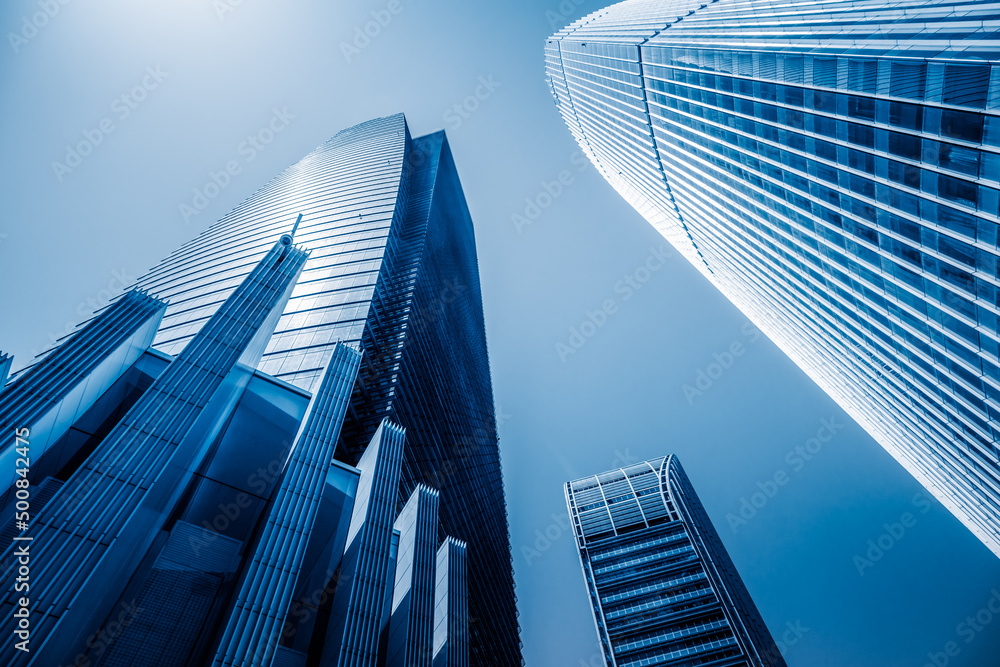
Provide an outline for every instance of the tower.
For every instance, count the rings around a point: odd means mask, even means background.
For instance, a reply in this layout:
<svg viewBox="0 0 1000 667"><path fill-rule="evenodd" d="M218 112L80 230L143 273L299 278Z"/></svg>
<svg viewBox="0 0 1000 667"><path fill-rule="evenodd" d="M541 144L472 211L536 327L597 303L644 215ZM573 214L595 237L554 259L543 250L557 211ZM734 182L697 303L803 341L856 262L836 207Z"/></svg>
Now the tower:
<svg viewBox="0 0 1000 667"><path fill-rule="evenodd" d="M1000 356L997 228L1000 191L1000 20L987 2L957 4L946 0L898 5L834 1L804 6L778 2L721 0L709 2L630 0L593 13L551 36L545 47L547 76L558 108L573 136L605 179L725 295L995 553L1000 556Z"/></svg>
<svg viewBox="0 0 1000 667"><path fill-rule="evenodd" d="M785 662L675 455L651 460L566 483L566 497L601 646L606 664L683 665L689 664L749 667L784 667Z"/></svg>
<svg viewBox="0 0 1000 667"><path fill-rule="evenodd" d="M404 534L393 525L406 500L419 489L435 498L434 520L421 522L423 599L435 600L435 549L453 539L468 544L467 625L455 639L469 665L521 664L507 525L473 226L444 132L413 138L401 113L344 130L276 177L204 232L164 259L130 290L9 381L0 393L0 426L30 429L35 522L25 537L71 520L76 530L59 549L84 554L74 540L95 537L93 577L48 586L32 613L63 633L28 655L8 653L18 661L87 659L93 664L381 664L385 657L396 568ZM93 504L121 496L130 502L119 516ZM16 476L0 489L6 506L17 502ZM422 643L430 649L431 617L424 612ZM18 454L12 441L0 451L13 464ZM0 612L15 613L13 597Z"/></svg>

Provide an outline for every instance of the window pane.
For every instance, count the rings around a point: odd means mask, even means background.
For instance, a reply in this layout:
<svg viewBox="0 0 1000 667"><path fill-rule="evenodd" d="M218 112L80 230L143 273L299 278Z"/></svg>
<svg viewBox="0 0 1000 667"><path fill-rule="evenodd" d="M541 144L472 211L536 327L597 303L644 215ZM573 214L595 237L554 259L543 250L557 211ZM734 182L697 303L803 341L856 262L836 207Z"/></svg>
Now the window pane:
<svg viewBox="0 0 1000 667"><path fill-rule="evenodd" d="M943 103L976 108L985 108L990 72L990 67L986 65L969 66L965 65L946 65L945 70L943 97Z"/></svg>

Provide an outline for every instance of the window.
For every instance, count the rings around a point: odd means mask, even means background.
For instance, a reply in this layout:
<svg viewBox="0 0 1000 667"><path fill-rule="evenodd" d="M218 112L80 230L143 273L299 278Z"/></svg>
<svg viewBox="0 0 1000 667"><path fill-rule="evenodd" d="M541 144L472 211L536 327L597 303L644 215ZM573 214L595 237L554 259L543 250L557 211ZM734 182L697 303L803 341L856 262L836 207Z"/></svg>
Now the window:
<svg viewBox="0 0 1000 667"><path fill-rule="evenodd" d="M875 195L875 183L863 177L851 174L850 177L850 189L851 191L866 197L874 199Z"/></svg>
<svg viewBox="0 0 1000 667"><path fill-rule="evenodd" d="M978 204L978 188L975 184L956 178L941 174L938 179L938 193L942 198L953 201L975 208Z"/></svg>
<svg viewBox="0 0 1000 667"><path fill-rule="evenodd" d="M771 53L759 53L758 58L759 78L770 80L775 80L777 77L777 63L775 54Z"/></svg>
<svg viewBox="0 0 1000 667"><path fill-rule="evenodd" d="M938 274L941 279L967 292L974 293L975 285L975 281L971 274L943 262L938 262Z"/></svg>
<svg viewBox="0 0 1000 667"><path fill-rule="evenodd" d="M837 84L837 59L832 59L814 58L813 81L815 86L830 88L836 88Z"/></svg>
<svg viewBox="0 0 1000 667"><path fill-rule="evenodd" d="M988 116L985 121L985 135L984 139L987 144L993 146L1000 146L1000 116Z"/></svg>
<svg viewBox="0 0 1000 667"><path fill-rule="evenodd" d="M873 60L857 60L851 59L848 65L848 88L855 91L867 93L875 93L877 80L877 61Z"/></svg>
<svg viewBox="0 0 1000 667"><path fill-rule="evenodd" d="M861 97L852 95L848 97L848 115L854 118L858 118L873 121L875 117L875 100L872 98Z"/></svg>
<svg viewBox="0 0 1000 667"><path fill-rule="evenodd" d="M896 182L910 187L918 190L920 186L920 168L918 167L890 160L888 163L888 178Z"/></svg>
<svg viewBox="0 0 1000 667"><path fill-rule="evenodd" d="M777 107L767 104L757 103L758 110L757 117L764 121L777 122Z"/></svg>
<svg viewBox="0 0 1000 667"><path fill-rule="evenodd" d="M791 83L802 83L804 79L804 58L801 56L783 56L784 64L784 80Z"/></svg>
<svg viewBox="0 0 1000 667"><path fill-rule="evenodd" d="M943 110L941 114L941 132L943 136L967 141L978 144L982 142L983 134L983 115L955 110Z"/></svg>
<svg viewBox="0 0 1000 667"><path fill-rule="evenodd" d="M836 113L837 107L837 94L832 92L822 91L816 90L813 96L813 109L829 113Z"/></svg>
<svg viewBox="0 0 1000 667"><path fill-rule="evenodd" d="M990 65L945 65L944 85L942 99L944 103L981 109L985 108L990 74Z"/></svg>
<svg viewBox="0 0 1000 667"><path fill-rule="evenodd" d="M778 95L779 93L779 101L785 104L801 107L803 106L803 92L802 88L787 86L779 86Z"/></svg>
<svg viewBox="0 0 1000 667"><path fill-rule="evenodd" d="M890 95L894 97L901 97L919 100L924 98L926 71L926 65L922 63L916 63L892 62L890 72Z"/></svg>
<svg viewBox="0 0 1000 667"><path fill-rule="evenodd" d="M815 154L819 157L833 162L837 161L837 149L836 145L828 142L816 139L815 142Z"/></svg>
<svg viewBox="0 0 1000 667"><path fill-rule="evenodd" d="M788 109L781 109L778 117L780 122L789 127L797 129L804 129L804 115L802 112Z"/></svg>
<svg viewBox="0 0 1000 667"><path fill-rule="evenodd" d="M954 231L974 240L976 237L976 218L970 215L944 205L938 205L935 212L937 220L940 224L950 230ZM929 209L927 213L932 213Z"/></svg>
<svg viewBox="0 0 1000 667"><path fill-rule="evenodd" d="M753 77L753 65L752 54L748 53L736 53L736 73L741 76Z"/></svg>
<svg viewBox="0 0 1000 667"><path fill-rule="evenodd" d="M923 107L913 104L895 102L891 102L889 106L889 124L911 130L920 130L922 126L922 117Z"/></svg>
<svg viewBox="0 0 1000 667"><path fill-rule="evenodd" d="M825 136L832 138L836 138L836 121L835 119L822 116L817 116L813 115L812 119L814 123L814 131Z"/></svg>
<svg viewBox="0 0 1000 667"><path fill-rule="evenodd" d="M853 144L871 148L874 147L874 130L872 127L854 123L848 123L848 141Z"/></svg>
<svg viewBox="0 0 1000 667"><path fill-rule="evenodd" d="M974 247L961 241L942 235L938 238L938 250L943 254L961 262L972 268L976 267L976 253Z"/></svg>
<svg viewBox="0 0 1000 667"><path fill-rule="evenodd" d="M835 185L838 185L838 170L823 164L814 162L809 165L815 168L810 170L815 177Z"/></svg>
<svg viewBox="0 0 1000 667"><path fill-rule="evenodd" d="M914 195L893 188L889 188L885 186L878 187L886 187L888 201L887 203L894 208L913 215L919 215L919 198Z"/></svg>
<svg viewBox="0 0 1000 667"><path fill-rule="evenodd" d="M976 177L979 175L979 151L974 149L962 147L950 144L942 143L939 149L939 166L954 171Z"/></svg>
<svg viewBox="0 0 1000 667"><path fill-rule="evenodd" d="M888 134L888 151L896 155L916 161L920 161L921 147L921 139L918 137L890 131Z"/></svg>
<svg viewBox="0 0 1000 667"><path fill-rule="evenodd" d="M869 174L874 174L874 157L870 154L853 149L849 149L849 166L854 169L863 171Z"/></svg>
<svg viewBox="0 0 1000 667"><path fill-rule="evenodd" d="M890 215L890 229L895 232L909 239L919 243L921 238L921 230L919 226L901 217L894 215Z"/></svg>

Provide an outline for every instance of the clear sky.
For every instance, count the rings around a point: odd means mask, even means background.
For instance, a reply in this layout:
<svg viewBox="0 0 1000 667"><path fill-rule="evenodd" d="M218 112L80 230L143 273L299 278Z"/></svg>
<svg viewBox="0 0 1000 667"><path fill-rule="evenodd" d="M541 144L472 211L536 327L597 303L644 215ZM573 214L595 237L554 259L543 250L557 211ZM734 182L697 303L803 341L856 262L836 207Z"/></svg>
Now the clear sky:
<svg viewBox="0 0 1000 667"><path fill-rule="evenodd" d="M0 146L3 158L0 227L0 347L24 362L97 305L338 130L376 116L405 111L414 135L446 128L476 225L525 655L529 667L598 665L596 637L572 536L566 529L563 482L641 459L677 452L773 634L790 640L784 654L792 667L921 667L926 664L991 667L1000 655L1000 617L968 624L1000 588L1000 562L914 481L770 342L746 326L746 319L653 231L579 156L545 86L542 47L552 30L600 6L587 0L486 2L449 0L285 0L11 0L0 7ZM787 481L743 524L726 518L777 474ZM736 342L742 351L701 396L683 392ZM198 201L195 194L233 159L241 169L213 198ZM590 313L602 323L574 354L558 354ZM798 452L826 421L841 425L833 438L807 459ZM277 109L282 129L260 150L244 142L270 124ZM353 41L374 13L385 23L369 41ZM658 267L637 290L623 281L647 263ZM47 3L55 14L34 32L23 25ZM95 143L88 155L67 158L67 144ZM866 565L869 543L881 540L889 549ZM204 207L185 221L180 206ZM652 260L662 248L674 256ZM607 317L595 314L609 299Z"/></svg>

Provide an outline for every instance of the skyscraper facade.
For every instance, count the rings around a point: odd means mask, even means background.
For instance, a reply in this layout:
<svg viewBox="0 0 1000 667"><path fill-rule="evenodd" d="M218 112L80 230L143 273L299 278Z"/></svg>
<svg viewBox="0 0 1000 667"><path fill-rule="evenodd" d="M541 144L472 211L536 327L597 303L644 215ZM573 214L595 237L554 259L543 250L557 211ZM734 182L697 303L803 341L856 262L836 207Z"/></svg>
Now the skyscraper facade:
<svg viewBox="0 0 1000 667"><path fill-rule="evenodd" d="M651 460L566 483L566 497L605 662L612 667L688 665L739 667L784 667L785 662L675 455Z"/></svg>
<svg viewBox="0 0 1000 667"><path fill-rule="evenodd" d="M38 555L37 586L24 606L12 587L0 601L0 612L10 619L31 615L30 654L6 637L0 647L5 664L382 665L405 647L427 664L438 658L434 645L455 647L450 664L521 665L504 497L472 222L444 132L413 138L401 113L346 129L288 169L191 242L169 255L123 295L10 380L0 394L0 426L30 443L4 442L0 455L8 464L0 493L11 511L24 494L15 462L30 445L31 521L2 559L8 575L18 567L17 545L29 542ZM437 590L438 548L467 543L468 575L446 575ZM466 612L452 618L440 642L433 615L439 598ZM393 617L394 598L409 603ZM401 516L410 496L422 500Z"/></svg>
<svg viewBox="0 0 1000 667"><path fill-rule="evenodd" d="M610 184L998 556L1000 552L1000 366L998 247L1000 177L1000 14L988 2L822 2L809 4L724 0L709 2L628 0L587 16L555 34L546 44L547 75L558 108L576 140Z"/></svg>

